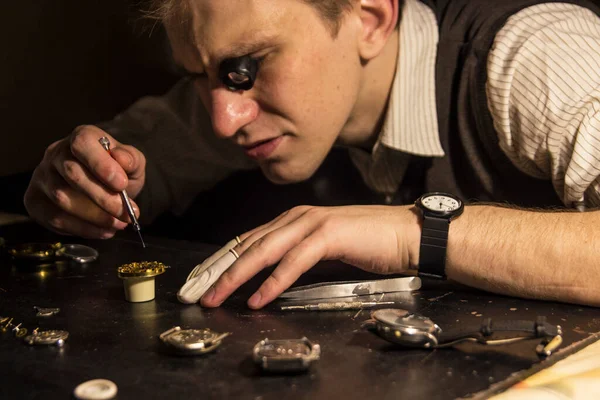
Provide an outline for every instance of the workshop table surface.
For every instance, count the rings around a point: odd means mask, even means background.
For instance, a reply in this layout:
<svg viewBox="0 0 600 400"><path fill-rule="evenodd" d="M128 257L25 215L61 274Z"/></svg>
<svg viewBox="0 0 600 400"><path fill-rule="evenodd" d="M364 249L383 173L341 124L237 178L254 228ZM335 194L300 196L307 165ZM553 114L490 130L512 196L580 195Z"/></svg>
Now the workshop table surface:
<svg viewBox="0 0 600 400"><path fill-rule="evenodd" d="M271 271L263 271L237 291L219 308L209 309L179 303L175 295L192 268L219 248L206 244L145 236L148 246L143 250L130 231L105 242L55 236L28 223L0 227L0 234L9 245L29 241L80 243L94 247L101 255L96 261L81 265L65 263L41 269L22 268L6 257L0 260L0 315L11 317L30 331L34 328L67 330L70 335L63 348L25 345L9 331L0 335L0 399L68 399L78 384L96 378L110 379L118 385L118 398L234 398L267 399L273 398L350 399L378 398L449 399L472 396L485 398L500 391L594 342L600 329L600 310L592 307L519 299L484 292L449 283L425 283L419 291L385 295L384 301L396 301L396 307L424 314L445 329L471 324L478 327L485 318L535 320L537 316L545 316L550 323L562 326L564 341L562 350L542 361L534 350L540 339L493 347L469 343L447 349L430 350L398 348L360 327L369 316L369 310L328 312L281 311L277 302L257 311L248 309L245 302ZM305 337L321 346L322 356L306 373L281 375L262 373L252 360L252 348L262 339L297 339ZM177 356L169 354L161 345L158 335L174 326L185 328L209 328L218 332L232 332L215 352L199 356ZM125 300L122 280L117 277L116 267L134 261L160 261L171 267L156 279L156 299L143 303L130 303ZM297 284L356 279L383 279L338 262L323 262L301 277ZM34 307L59 307L61 312L51 317L36 317Z"/></svg>

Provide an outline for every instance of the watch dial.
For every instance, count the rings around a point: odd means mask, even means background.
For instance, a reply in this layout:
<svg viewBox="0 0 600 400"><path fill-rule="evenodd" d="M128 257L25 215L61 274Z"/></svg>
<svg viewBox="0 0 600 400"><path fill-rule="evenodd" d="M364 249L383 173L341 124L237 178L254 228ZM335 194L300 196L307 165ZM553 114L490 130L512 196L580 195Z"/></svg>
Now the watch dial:
<svg viewBox="0 0 600 400"><path fill-rule="evenodd" d="M188 344L201 343L208 341L215 338L215 333L211 331L207 330L187 329L176 332L171 335L169 339L180 344L184 345Z"/></svg>
<svg viewBox="0 0 600 400"><path fill-rule="evenodd" d="M432 211L441 212L452 212L458 210L461 205L461 201L448 196L437 194L425 197L421 200L422 204L427 208Z"/></svg>
<svg viewBox="0 0 600 400"><path fill-rule="evenodd" d="M262 356L271 357L282 358L297 357L310 354L310 348L306 343L300 340L277 340L273 341L268 341L260 346L259 354Z"/></svg>

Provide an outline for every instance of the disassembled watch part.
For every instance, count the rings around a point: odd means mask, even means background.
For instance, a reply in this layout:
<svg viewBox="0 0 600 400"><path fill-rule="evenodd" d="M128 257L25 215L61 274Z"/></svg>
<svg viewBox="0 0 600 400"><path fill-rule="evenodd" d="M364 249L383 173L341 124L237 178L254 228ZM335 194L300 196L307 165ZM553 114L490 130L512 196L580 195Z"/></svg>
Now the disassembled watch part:
<svg viewBox="0 0 600 400"><path fill-rule="evenodd" d="M263 370L271 372L299 372L308 370L312 362L319 360L321 351L320 346L312 343L305 337L298 339L270 340L266 338L257 343L253 349L253 359Z"/></svg>
<svg viewBox="0 0 600 400"><path fill-rule="evenodd" d="M62 330L50 330L40 331L36 329L29 335L24 338L25 343L32 345L54 345L58 347L62 347L70 334L66 331Z"/></svg>
<svg viewBox="0 0 600 400"><path fill-rule="evenodd" d="M155 299L155 277L165 272L169 267L160 262L154 261L144 261L142 262L134 262L122 265L117 269L118 277L123 280L125 295L126 300L130 302L143 302Z"/></svg>
<svg viewBox="0 0 600 400"><path fill-rule="evenodd" d="M98 251L88 246L83 245L79 244L64 244L59 253L59 254L77 263L82 264L88 263L96 260L99 255Z"/></svg>
<svg viewBox="0 0 600 400"><path fill-rule="evenodd" d="M167 347L171 351L179 355L202 355L213 351L221 345L223 339L231 334L230 332L222 333L217 333L207 328L203 329L181 329L178 325L160 334L159 338Z"/></svg>
<svg viewBox="0 0 600 400"><path fill-rule="evenodd" d="M114 398L117 394L118 391L117 386L114 382L106 379L95 379L81 383L75 388L74 393L75 398L81 400L106 400Z"/></svg>
<svg viewBox="0 0 600 400"><path fill-rule="evenodd" d="M9 246L8 250L8 254L16 261L38 264L67 259L76 263L81 264L91 262L98 258L98 252L91 247L79 244L64 244L58 242L54 243L26 243Z"/></svg>
<svg viewBox="0 0 600 400"><path fill-rule="evenodd" d="M39 317L49 317L54 315L60 312L60 308L45 308L36 306L32 307L36 310L36 316Z"/></svg>

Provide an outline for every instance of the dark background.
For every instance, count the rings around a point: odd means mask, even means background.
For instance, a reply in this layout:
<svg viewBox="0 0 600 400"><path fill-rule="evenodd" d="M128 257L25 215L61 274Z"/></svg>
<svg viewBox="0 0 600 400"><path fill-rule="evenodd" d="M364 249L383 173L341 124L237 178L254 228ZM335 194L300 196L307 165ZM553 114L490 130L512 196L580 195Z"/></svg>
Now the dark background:
<svg viewBox="0 0 600 400"><path fill-rule="evenodd" d="M44 149L52 142L67 135L79 124L109 119L143 95L164 93L177 79L172 72L163 30L159 26L150 34L151 22L142 20L137 2L119 0L85 1L28 0L3 4L3 22L0 26L0 44L2 51L0 66L0 99L0 116L2 123L2 143L0 157L0 177L33 169L42 157Z"/></svg>

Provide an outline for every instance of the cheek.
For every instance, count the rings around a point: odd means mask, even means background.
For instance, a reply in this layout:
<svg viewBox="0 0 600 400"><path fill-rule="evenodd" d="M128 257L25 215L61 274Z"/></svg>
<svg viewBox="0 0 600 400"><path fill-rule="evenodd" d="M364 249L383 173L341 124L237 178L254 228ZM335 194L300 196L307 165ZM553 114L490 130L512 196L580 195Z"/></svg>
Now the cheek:
<svg viewBox="0 0 600 400"><path fill-rule="evenodd" d="M266 79L261 87L264 91L265 106L273 109L282 114L293 122L298 127L314 126L320 132L334 130L337 134L348 118L349 111L356 98L355 79L354 66L346 64L342 54L327 55L330 49L316 48L312 47L309 51L289 55L280 59L276 68L265 72Z"/></svg>

